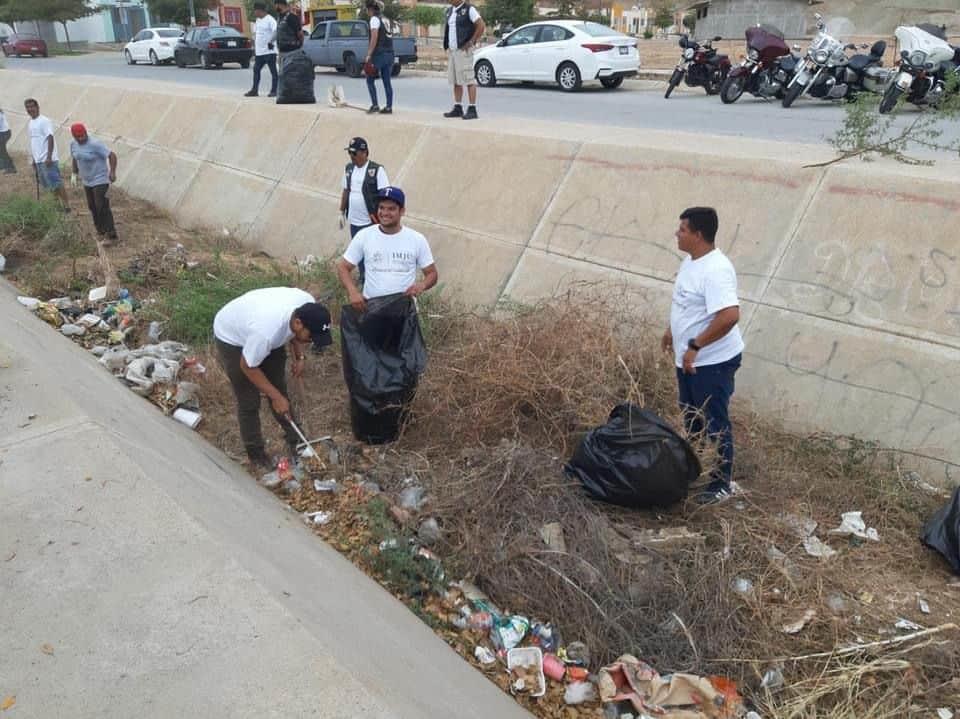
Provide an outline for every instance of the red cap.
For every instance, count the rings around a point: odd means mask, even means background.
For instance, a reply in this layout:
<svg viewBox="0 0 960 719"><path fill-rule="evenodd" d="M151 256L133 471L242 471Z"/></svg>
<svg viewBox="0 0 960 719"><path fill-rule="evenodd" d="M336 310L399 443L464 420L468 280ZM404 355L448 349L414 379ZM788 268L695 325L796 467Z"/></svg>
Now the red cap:
<svg viewBox="0 0 960 719"><path fill-rule="evenodd" d="M74 138L79 138L83 137L87 135L87 131L85 125L82 123L73 123L70 129L71 133Z"/></svg>

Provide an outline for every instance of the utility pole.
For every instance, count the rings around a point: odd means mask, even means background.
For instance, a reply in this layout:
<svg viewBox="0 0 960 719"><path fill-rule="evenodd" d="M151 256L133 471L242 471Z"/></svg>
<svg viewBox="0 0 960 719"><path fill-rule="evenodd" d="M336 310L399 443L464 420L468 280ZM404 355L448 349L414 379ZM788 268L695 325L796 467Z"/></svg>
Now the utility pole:
<svg viewBox="0 0 960 719"><path fill-rule="evenodd" d="M188 0L190 23L191 27L196 25L195 15L194 0Z"/></svg>

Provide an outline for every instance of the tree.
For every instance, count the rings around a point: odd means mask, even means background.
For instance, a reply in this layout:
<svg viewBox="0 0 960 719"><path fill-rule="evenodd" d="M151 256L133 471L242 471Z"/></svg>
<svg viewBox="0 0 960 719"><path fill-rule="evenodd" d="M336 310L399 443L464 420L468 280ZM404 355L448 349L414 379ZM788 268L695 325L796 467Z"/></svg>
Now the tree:
<svg viewBox="0 0 960 719"><path fill-rule="evenodd" d="M30 20L36 20L35 16L33 0L0 0L0 22L4 22L10 24L17 31L16 24L22 22Z"/></svg>
<svg viewBox="0 0 960 719"><path fill-rule="evenodd" d="M675 23L672 11L667 7L660 7L657 11L654 20L654 25L664 31Z"/></svg>
<svg viewBox="0 0 960 719"><path fill-rule="evenodd" d="M7 18L8 12L12 22L26 20L58 22L63 25L67 43L68 49L72 49L67 22L95 13L96 9L87 4L86 0L7 0L0 8L0 16Z"/></svg>
<svg viewBox="0 0 960 719"><path fill-rule="evenodd" d="M391 25L399 23L403 18L406 9L396 0L381 0L382 7L381 16L391 21ZM363 20L369 20L369 16L364 5L364 0L355 0L354 4L358 11L358 17Z"/></svg>
<svg viewBox="0 0 960 719"><path fill-rule="evenodd" d="M172 22L185 27L191 24L189 0L149 0L149 5L151 17L154 21Z"/></svg>
<svg viewBox="0 0 960 719"><path fill-rule="evenodd" d="M556 10L550 13L550 17L563 18L571 18L578 17L583 11L583 4L573 0L558 0Z"/></svg>
<svg viewBox="0 0 960 719"><path fill-rule="evenodd" d="M481 13L488 27L505 26L517 27L533 20L535 16L535 0L486 0Z"/></svg>
<svg viewBox="0 0 960 719"><path fill-rule="evenodd" d="M445 9L440 7L429 5L422 5L418 3L409 12L405 13L408 19L417 27L427 29L432 26L442 25L445 18Z"/></svg>
<svg viewBox="0 0 960 719"><path fill-rule="evenodd" d="M692 13L687 13L683 18L682 23L685 28L692 33L695 29L696 21L696 15Z"/></svg>

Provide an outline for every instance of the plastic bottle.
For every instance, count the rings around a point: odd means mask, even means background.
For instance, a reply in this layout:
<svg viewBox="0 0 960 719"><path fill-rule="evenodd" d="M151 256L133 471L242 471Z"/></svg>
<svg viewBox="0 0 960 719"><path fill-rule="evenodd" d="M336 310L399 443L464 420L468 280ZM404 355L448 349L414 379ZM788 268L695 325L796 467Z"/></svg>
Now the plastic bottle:
<svg viewBox="0 0 960 719"><path fill-rule="evenodd" d="M488 630L494 625L494 618L492 614L488 612L475 612L466 617L459 617L454 620L454 625L460 629L483 630Z"/></svg>

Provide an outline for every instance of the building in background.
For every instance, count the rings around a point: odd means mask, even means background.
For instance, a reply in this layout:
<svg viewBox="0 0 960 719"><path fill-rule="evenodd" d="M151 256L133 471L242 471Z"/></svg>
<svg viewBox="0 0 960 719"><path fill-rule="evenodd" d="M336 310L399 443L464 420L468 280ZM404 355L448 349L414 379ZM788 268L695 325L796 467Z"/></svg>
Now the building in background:
<svg viewBox="0 0 960 719"><path fill-rule="evenodd" d="M611 7L611 27L620 32L641 37L648 28L652 30L654 14L651 9L639 5L625 6L619 3L613 3Z"/></svg>
<svg viewBox="0 0 960 719"><path fill-rule="evenodd" d="M799 38L806 35L808 25L813 13L810 0L700 0L687 6L686 12L696 16L696 24L694 34L697 38L718 36L730 38L738 38L743 36L745 29L759 23L771 25L779 29L789 38Z"/></svg>

